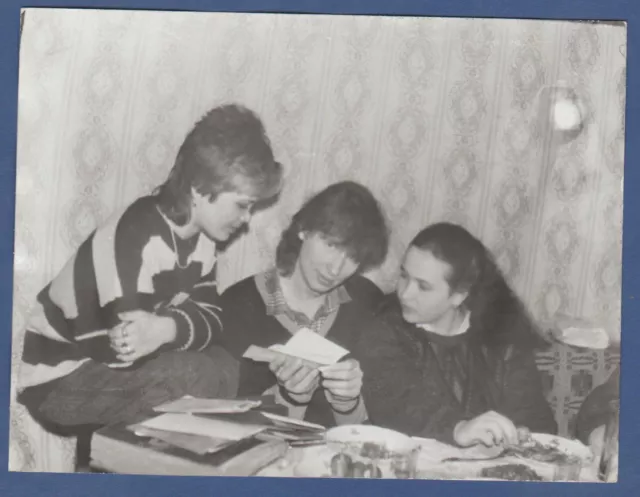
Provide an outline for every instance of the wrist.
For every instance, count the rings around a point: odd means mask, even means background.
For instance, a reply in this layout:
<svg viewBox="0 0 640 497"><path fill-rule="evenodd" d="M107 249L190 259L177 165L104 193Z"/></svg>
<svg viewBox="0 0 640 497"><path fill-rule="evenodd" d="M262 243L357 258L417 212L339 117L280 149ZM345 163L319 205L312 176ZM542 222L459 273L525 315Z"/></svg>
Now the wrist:
<svg viewBox="0 0 640 497"><path fill-rule="evenodd" d="M349 414L354 411L360 403L360 396L352 399L339 399L341 400L333 399L330 402L330 403L334 411L340 414Z"/></svg>

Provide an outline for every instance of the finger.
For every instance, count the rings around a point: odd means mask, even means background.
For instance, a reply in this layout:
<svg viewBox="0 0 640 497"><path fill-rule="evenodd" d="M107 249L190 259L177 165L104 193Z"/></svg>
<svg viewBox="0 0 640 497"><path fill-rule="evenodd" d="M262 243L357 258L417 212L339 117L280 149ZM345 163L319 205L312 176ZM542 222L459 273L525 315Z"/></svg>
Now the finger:
<svg viewBox="0 0 640 497"><path fill-rule="evenodd" d="M529 440L531 435L531 434L530 430L526 427L520 426L521 427L517 427L518 443L523 443Z"/></svg>
<svg viewBox="0 0 640 497"><path fill-rule="evenodd" d="M323 387L337 394L339 392L359 392L362 386L360 382L355 381L349 382L334 380L325 380L321 383Z"/></svg>
<svg viewBox="0 0 640 497"><path fill-rule="evenodd" d="M509 430L509 423L505 424L503 420L498 420L493 426L492 431L494 435L495 444L497 445L508 446L517 444L517 439L515 442L512 435L517 436L516 431L512 434Z"/></svg>
<svg viewBox="0 0 640 497"><path fill-rule="evenodd" d="M502 441L500 442L510 445L516 445L519 443L518 436L518 431L514 423L508 418L499 414L495 421L499 427L500 433L502 437Z"/></svg>
<svg viewBox="0 0 640 497"><path fill-rule="evenodd" d="M494 411L490 411L481 416L483 426L491 427L491 431L495 434L497 443L502 443L517 444L517 429L510 419Z"/></svg>
<svg viewBox="0 0 640 497"><path fill-rule="evenodd" d="M119 354L115 357L119 360L123 362L133 362L139 359L142 355L136 352L128 354Z"/></svg>
<svg viewBox="0 0 640 497"><path fill-rule="evenodd" d="M503 428L505 432L505 443L512 445L518 445L520 442L517 429L510 420L508 425Z"/></svg>
<svg viewBox="0 0 640 497"><path fill-rule="evenodd" d="M112 341L111 340L111 344L112 348L119 349L121 349L127 346L128 345L126 341L123 339L116 339Z"/></svg>
<svg viewBox="0 0 640 497"><path fill-rule="evenodd" d="M358 369L350 369L348 370L326 370L322 372L323 378L327 380L344 381L349 381L358 379L362 377L362 372Z"/></svg>
<svg viewBox="0 0 640 497"><path fill-rule="evenodd" d="M305 367L300 360L294 359L296 360L287 361L281 368L277 373L277 375L280 379L280 380L285 382L290 380L299 370Z"/></svg>
<svg viewBox="0 0 640 497"><path fill-rule="evenodd" d="M353 399L360 396L361 393L359 389L343 389L339 388L335 389L330 389L325 387L325 391L329 393L332 396L338 399Z"/></svg>
<svg viewBox="0 0 640 497"><path fill-rule="evenodd" d="M285 358L281 356L275 356L269 363L269 368L272 372L276 373L275 372L281 369L285 362Z"/></svg>
<svg viewBox="0 0 640 497"><path fill-rule="evenodd" d="M119 319L122 321L135 321L147 317L149 313L139 310L135 310L133 311L126 311L118 314Z"/></svg>
<svg viewBox="0 0 640 497"><path fill-rule="evenodd" d="M299 384L306 380L310 382L314 377L318 375L318 370L310 370L305 367L301 367L287 380L287 384L290 384L294 386Z"/></svg>
<svg viewBox="0 0 640 497"><path fill-rule="evenodd" d="M297 383L293 384L293 382L288 382L286 387L292 391L296 391L302 393L307 392L315 388L318 384L318 373L313 371L308 374L302 377Z"/></svg>
<svg viewBox="0 0 640 497"><path fill-rule="evenodd" d="M131 362L143 356L142 351L133 348L129 346L122 349L117 355L118 359L119 359L125 362Z"/></svg>
<svg viewBox="0 0 640 497"><path fill-rule="evenodd" d="M323 373L326 372L349 371L349 370L360 369L358 362L352 359L348 360L329 365L319 368Z"/></svg>
<svg viewBox="0 0 640 497"><path fill-rule="evenodd" d="M118 338L122 337L125 326L124 324L120 324L108 330L107 335L108 335L110 339Z"/></svg>
<svg viewBox="0 0 640 497"><path fill-rule="evenodd" d="M330 393L332 397L333 397L339 400L351 400L356 398L360 396L360 392L356 390L352 390L344 389L336 390L326 389L326 391Z"/></svg>
<svg viewBox="0 0 640 497"><path fill-rule="evenodd" d="M499 429L497 425L491 420L484 419L476 424L472 425L470 432L470 438L473 440L478 441L489 447L496 445L497 440L501 438L499 434L497 433Z"/></svg>
<svg viewBox="0 0 640 497"><path fill-rule="evenodd" d="M495 445L495 441L494 436L490 431L479 431L479 432L475 434L474 439L478 441L484 445L488 447L491 447Z"/></svg>

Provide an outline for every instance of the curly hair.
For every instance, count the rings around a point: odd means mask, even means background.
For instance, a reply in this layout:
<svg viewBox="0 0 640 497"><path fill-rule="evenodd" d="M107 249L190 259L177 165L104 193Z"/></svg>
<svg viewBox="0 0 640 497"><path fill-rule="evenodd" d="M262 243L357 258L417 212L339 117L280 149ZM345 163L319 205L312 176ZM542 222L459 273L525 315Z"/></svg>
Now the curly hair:
<svg viewBox="0 0 640 497"><path fill-rule="evenodd" d="M291 223L283 233L276 250L276 266L280 274L285 277L292 274L300 252L302 244L300 233L317 233L346 251L347 255L358 264L360 272L377 267L385 260L388 251L389 233L383 212L378 202L369 190L361 184L351 181L345 181L330 185L307 201L293 217Z"/></svg>
<svg viewBox="0 0 640 497"><path fill-rule="evenodd" d="M166 181L154 191L157 202L162 211L176 224L183 225L189 221L191 214L191 199L192 189L208 197L212 202L222 192L244 190L262 200L273 197L281 190L283 173L281 165L275 159L263 124L258 116L252 111L240 105L229 104L213 108L197 122L186 137L180 148L174 165Z"/></svg>
<svg viewBox="0 0 640 497"><path fill-rule="evenodd" d="M471 328L477 332L480 342L487 345L500 345L514 343L535 348L544 346L545 342L536 325L523 303L509 285L491 253L482 242L461 226L444 222L430 225L415 236L410 245L419 249L428 251L435 257L451 267L447 279L452 292L468 293L462 305L470 312Z"/></svg>

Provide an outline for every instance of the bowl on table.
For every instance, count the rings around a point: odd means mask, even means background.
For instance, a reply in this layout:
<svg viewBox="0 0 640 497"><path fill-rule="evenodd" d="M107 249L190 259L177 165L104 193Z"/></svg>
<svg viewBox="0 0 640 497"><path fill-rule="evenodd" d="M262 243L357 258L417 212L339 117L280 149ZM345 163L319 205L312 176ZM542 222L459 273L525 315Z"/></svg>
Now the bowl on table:
<svg viewBox="0 0 640 497"><path fill-rule="evenodd" d="M334 453L330 462L330 470L331 476L338 477L407 479L415 477L417 461L421 446L417 441L408 436L396 431L371 425L345 425L328 430L326 434L327 447Z"/></svg>

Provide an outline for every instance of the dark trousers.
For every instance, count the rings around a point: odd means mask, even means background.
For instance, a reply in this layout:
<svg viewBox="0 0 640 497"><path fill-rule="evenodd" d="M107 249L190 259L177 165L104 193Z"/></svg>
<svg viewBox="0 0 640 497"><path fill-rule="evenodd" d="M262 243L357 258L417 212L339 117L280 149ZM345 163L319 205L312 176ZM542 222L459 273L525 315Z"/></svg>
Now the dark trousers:
<svg viewBox="0 0 640 497"><path fill-rule="evenodd" d="M89 361L67 376L47 384L29 388L24 391L19 400L28 407L35 419L55 432L65 432L117 423L133 423L141 421L153 414L153 408L160 404L188 395L207 398L234 398L237 392L238 376L238 362L222 348L214 347L205 352L165 352L145 362L135 369L119 370L94 361Z"/></svg>

